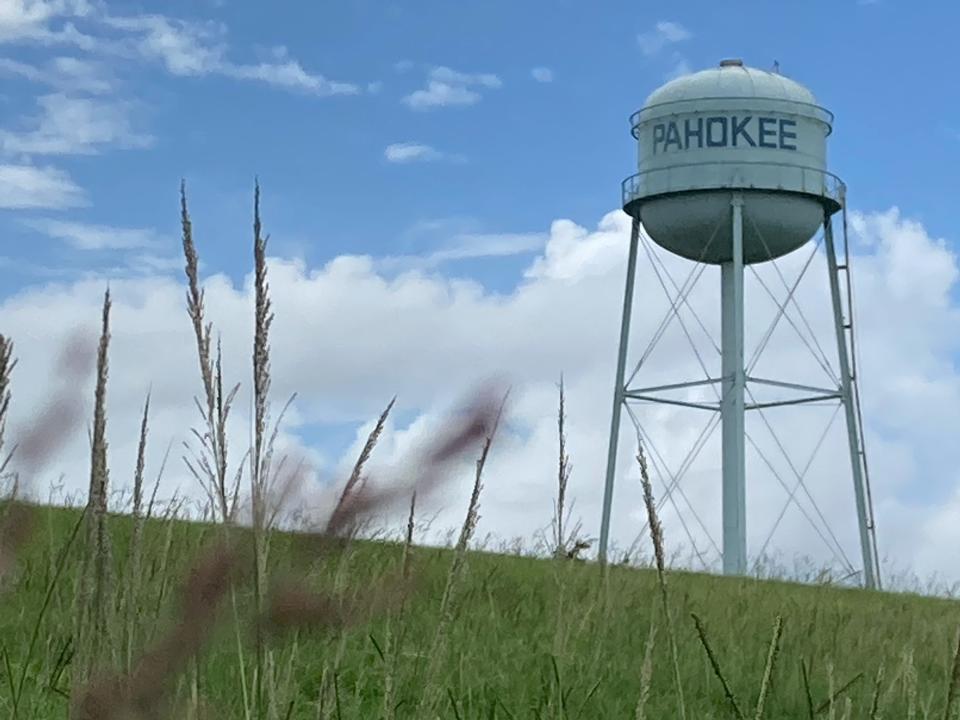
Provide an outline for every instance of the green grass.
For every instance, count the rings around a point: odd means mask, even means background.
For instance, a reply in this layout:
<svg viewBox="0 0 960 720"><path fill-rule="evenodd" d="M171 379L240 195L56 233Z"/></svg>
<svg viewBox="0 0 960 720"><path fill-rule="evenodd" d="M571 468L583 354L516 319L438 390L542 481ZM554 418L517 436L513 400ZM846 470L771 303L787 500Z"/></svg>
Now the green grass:
<svg viewBox="0 0 960 720"><path fill-rule="evenodd" d="M439 610L453 551L415 547L412 568L418 582L408 603L341 632L302 632L273 645L272 714L281 718L385 718L384 693L389 684L396 718L634 718L641 691L643 660L651 622L657 624L647 718L677 717L671 654L654 572L613 566L605 578L595 564L469 553L438 662L428 663L439 621ZM735 718L699 638L691 614L699 616L717 661L744 715L752 719L777 615L783 616L784 628L764 718L807 718L809 701L801 664L809 670L809 694L817 708L853 678L859 678L817 717L841 717L848 697L856 718L870 718L878 670L883 667L878 703L884 718L943 717L960 617L957 602L916 596L668 572L668 589L688 718ZM80 516L73 510L41 508L34 537L24 549L0 608L1 663L0 717L14 718L13 700L21 675L25 678L16 716L23 718L61 718L67 715L70 674L69 659L79 562L79 547L72 548L58 578L57 560ZM153 519L146 524L140 588L136 599L136 649L160 638L177 609L177 586L192 557L218 531L209 525ZM398 544L358 542L343 556L323 562L309 562L310 547L296 536L276 534L271 549L271 574L306 576L311 587L337 587L360 598L372 594L379 579L400 569L403 546ZM209 650L174 685L174 695L189 705L194 694L220 718L243 718L237 625L228 611ZM114 628L122 634L126 549L132 523L124 516L110 516L115 571ZM427 689L438 701L433 713L415 714L416 703ZM238 598L238 618L250 605L250 593L245 589ZM252 652L245 627L240 627L245 654Z"/></svg>

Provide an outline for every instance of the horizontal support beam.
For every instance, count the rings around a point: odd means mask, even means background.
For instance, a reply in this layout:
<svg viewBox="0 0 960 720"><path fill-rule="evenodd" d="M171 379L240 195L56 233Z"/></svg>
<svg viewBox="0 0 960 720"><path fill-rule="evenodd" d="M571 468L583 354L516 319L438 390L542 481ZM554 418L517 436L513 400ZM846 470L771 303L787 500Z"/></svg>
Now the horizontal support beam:
<svg viewBox="0 0 960 720"><path fill-rule="evenodd" d="M809 392L832 396L840 392L840 388L826 389L800 384L772 380L747 376L747 382L749 382L783 388Z"/></svg>
<svg viewBox="0 0 960 720"><path fill-rule="evenodd" d="M638 393L647 393L690 388L710 385L722 382L723 378L709 378L704 380L695 381L648 387L631 389L625 389L629 392Z"/></svg>
<svg viewBox="0 0 960 720"><path fill-rule="evenodd" d="M718 405L712 405L675 400L653 396L640 394L636 391L629 391L624 393L625 399L639 401L679 406L716 412L720 409Z"/></svg>
<svg viewBox="0 0 960 720"><path fill-rule="evenodd" d="M830 394L804 398L797 398L788 400L748 404L745 407L746 410L754 410L785 406L814 403L834 399L842 399L842 394L838 392Z"/></svg>

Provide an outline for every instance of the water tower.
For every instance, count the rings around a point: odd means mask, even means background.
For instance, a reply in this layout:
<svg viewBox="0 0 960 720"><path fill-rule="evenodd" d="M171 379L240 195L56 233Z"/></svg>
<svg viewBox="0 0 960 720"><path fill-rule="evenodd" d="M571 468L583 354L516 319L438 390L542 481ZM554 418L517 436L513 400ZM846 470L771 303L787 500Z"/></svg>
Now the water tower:
<svg viewBox="0 0 960 720"><path fill-rule="evenodd" d="M599 550L601 562L606 561L621 412L631 401L668 402L711 410L719 415L722 453L722 557L724 574L742 575L747 572L746 517L745 412L777 405L839 401L844 410L859 533L863 585L877 588L879 580L873 519L856 384L850 296L849 254L846 243L845 185L826 169L826 140L832 129L833 114L817 105L811 91L780 74L747 67L739 60L724 60L718 66L678 78L657 89L631 118L632 134L638 141L638 172L623 182L623 210L633 218L619 348ZM638 250L642 232L662 249L697 263L721 267L720 376L659 387L631 388L625 373ZM806 245L821 229L828 270L839 367L836 387L815 387L751 376L744 355L744 271L749 265L771 262ZM657 392L709 385L717 387L715 404L663 400ZM752 382L793 389L802 395L777 403L748 403ZM838 261L832 218L839 212L843 220L843 248Z"/></svg>

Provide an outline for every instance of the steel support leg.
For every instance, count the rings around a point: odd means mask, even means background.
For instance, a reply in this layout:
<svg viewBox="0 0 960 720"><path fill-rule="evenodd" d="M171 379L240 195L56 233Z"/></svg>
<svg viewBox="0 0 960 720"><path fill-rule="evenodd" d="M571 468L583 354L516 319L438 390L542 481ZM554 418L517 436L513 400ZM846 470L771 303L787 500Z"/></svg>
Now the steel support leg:
<svg viewBox="0 0 960 720"><path fill-rule="evenodd" d="M841 390L847 425L849 450L852 469L862 557L865 587L872 589L877 587L876 567L867 512L865 486L859 434L860 430L853 401L852 380L844 320L831 218L827 213L824 220L825 249L827 257L830 287L841 377Z"/></svg>
<svg viewBox="0 0 960 720"><path fill-rule="evenodd" d="M640 220L634 217L632 224L619 346L614 393L611 426L605 482L598 556L600 564L606 564L608 547L612 504L622 407L624 401L626 361L632 308L638 249Z"/></svg>
<svg viewBox="0 0 960 720"><path fill-rule="evenodd" d="M732 260L721 265L721 316L723 390L721 406L722 424L722 504L723 526L723 572L728 575L744 575L747 567L746 533L745 468L745 398L744 331L743 203L741 194L736 193L731 203L732 217Z"/></svg>

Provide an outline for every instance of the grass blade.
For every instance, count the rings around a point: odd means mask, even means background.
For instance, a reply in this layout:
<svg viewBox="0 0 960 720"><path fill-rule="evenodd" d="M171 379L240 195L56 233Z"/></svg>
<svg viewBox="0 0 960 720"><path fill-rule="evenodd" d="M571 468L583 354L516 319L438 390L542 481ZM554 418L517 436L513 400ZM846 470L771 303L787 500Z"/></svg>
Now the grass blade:
<svg viewBox="0 0 960 720"><path fill-rule="evenodd" d="M783 622L782 617L778 615L775 621L774 631L768 653L767 660L756 707L755 720L761 720L763 716L764 707L772 680L772 676L779 650L779 646L782 635Z"/></svg>
<svg viewBox="0 0 960 720"><path fill-rule="evenodd" d="M725 696L731 707L736 717L740 720L744 720L744 716L728 683L722 672L718 662L707 639L706 634L700 619L695 613L691 613L700 641L703 646L715 675L721 683Z"/></svg>
<svg viewBox="0 0 960 720"><path fill-rule="evenodd" d="M54 575L49 583L39 612L34 625L26 657L22 669L15 694L13 695L15 712L23 692L28 668L33 656L39 636L40 630L53 596L54 592L63 572L69 552L86 518L86 508L79 515L65 544L61 549L56 562Z"/></svg>

